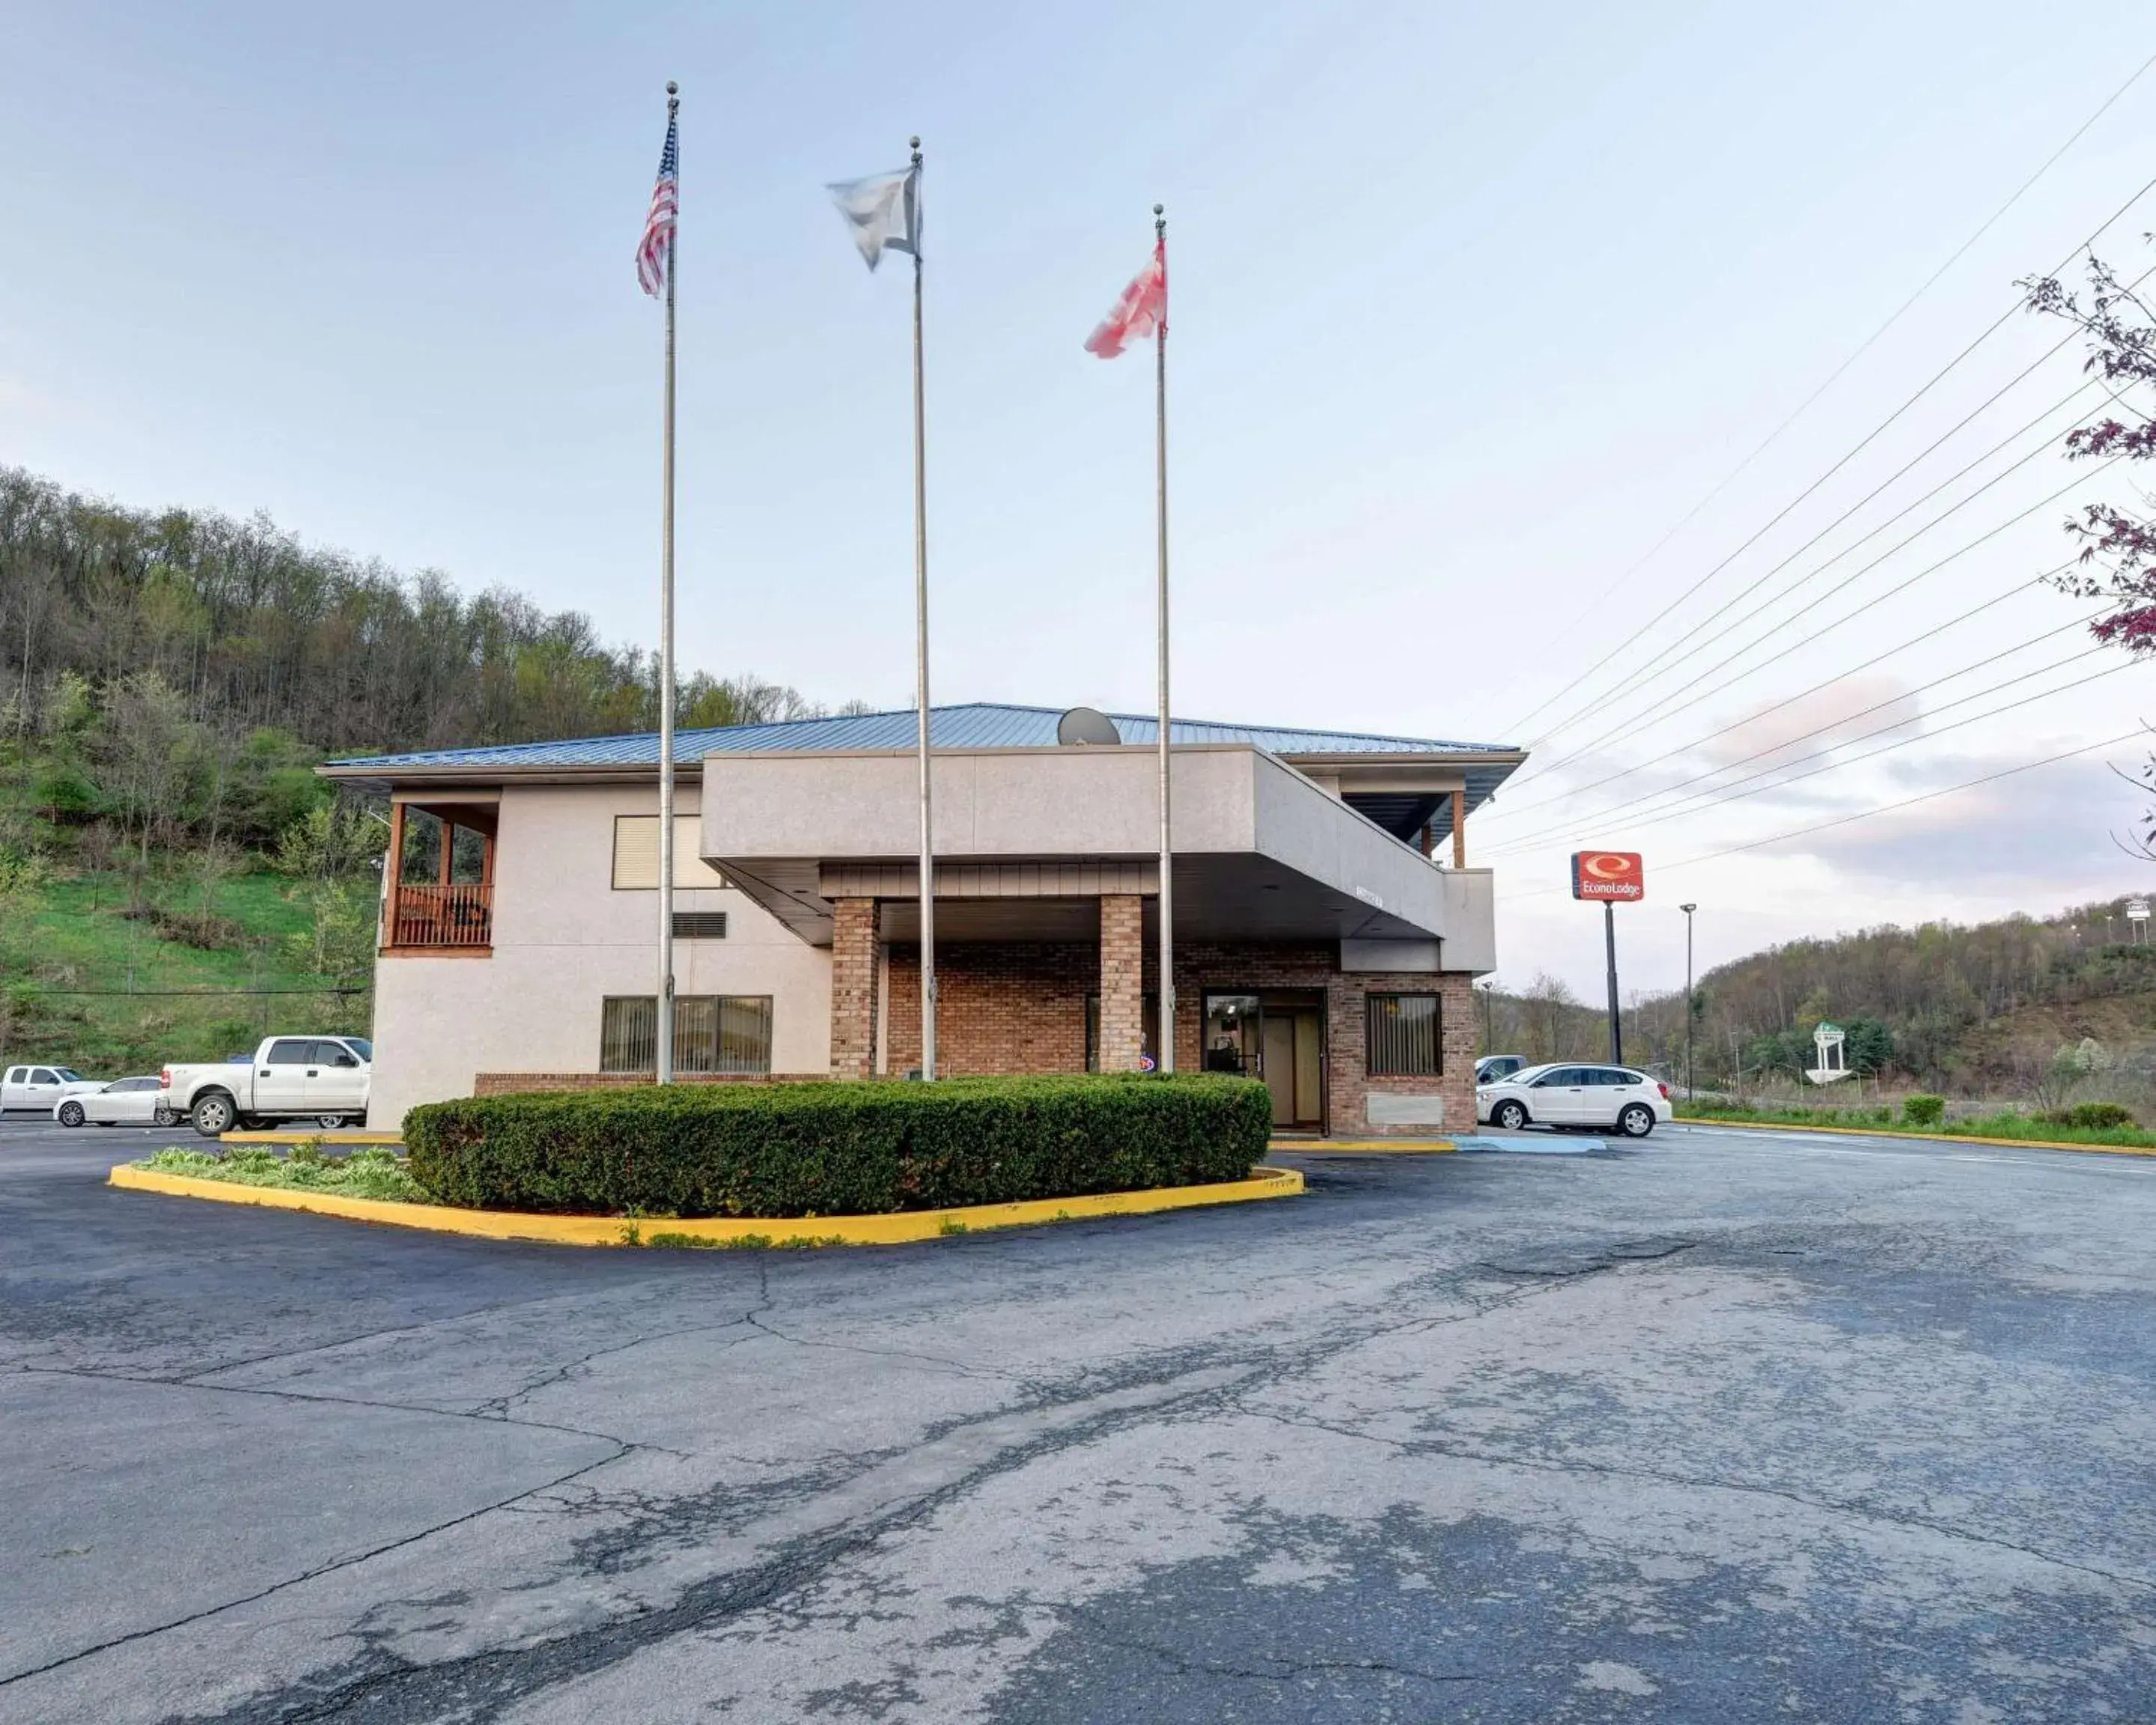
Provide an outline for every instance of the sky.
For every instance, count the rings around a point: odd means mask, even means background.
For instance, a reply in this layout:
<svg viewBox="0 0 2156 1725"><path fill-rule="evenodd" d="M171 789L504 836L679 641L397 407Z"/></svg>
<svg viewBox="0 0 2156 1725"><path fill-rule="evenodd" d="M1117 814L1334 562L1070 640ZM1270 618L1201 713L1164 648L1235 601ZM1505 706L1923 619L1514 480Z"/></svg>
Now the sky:
<svg viewBox="0 0 2156 1725"><path fill-rule="evenodd" d="M1599 916L1566 896L1565 855L1583 845L1642 850L1650 898L1619 913L1625 990L1681 985L1684 901L1696 902L1699 968L1774 942L1894 922L2038 913L2156 884L2113 840L2133 826L2155 670L2087 649L2084 604L2034 581L2066 558L2065 511L2087 496L2132 497L2125 475L2067 466L2056 438L2101 402L2066 327L2016 312L2016 283L2096 248L2130 275L2155 264L2156 69L2045 166L2156 49L2145 7L2091 0L2065 29L2041 8L1980 1L1581 4L696 6L120 4L9 8L0 106L0 460L127 505L265 512L305 541L588 612L610 639L656 641L661 315L634 280L670 76L682 84L679 644L685 665L778 679L824 702L911 703L910 306L905 261L865 271L822 187L925 154L929 525L935 698L1148 710L1153 705L1152 352L1104 364L1081 344L1149 250L1153 202L1170 220L1174 708L1182 715L1523 745L1531 763L1470 825L1470 863L1496 868L1502 980L1550 972L1600 997Z"/></svg>

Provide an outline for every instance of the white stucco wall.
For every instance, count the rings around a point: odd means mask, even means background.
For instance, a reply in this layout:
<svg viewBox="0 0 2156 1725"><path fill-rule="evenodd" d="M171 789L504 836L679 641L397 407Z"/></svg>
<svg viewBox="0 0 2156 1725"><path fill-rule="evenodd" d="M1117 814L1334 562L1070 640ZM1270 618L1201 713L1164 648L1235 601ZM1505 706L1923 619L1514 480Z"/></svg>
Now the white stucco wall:
<svg viewBox="0 0 2156 1725"><path fill-rule="evenodd" d="M485 957L393 957L377 959L371 1125L393 1128L412 1104L470 1095L478 1071L588 1072L598 1070L603 997L655 993L657 893L611 886L614 815L656 814L657 787L649 788L510 787L502 793L496 855L492 956ZM773 1071L819 1074L829 1070L829 954L805 944L741 893L729 890L676 890L678 911L726 911L729 932L724 940L684 942L675 947L678 994L767 994L773 999ZM676 794L680 814L698 813L697 791L685 785Z"/></svg>

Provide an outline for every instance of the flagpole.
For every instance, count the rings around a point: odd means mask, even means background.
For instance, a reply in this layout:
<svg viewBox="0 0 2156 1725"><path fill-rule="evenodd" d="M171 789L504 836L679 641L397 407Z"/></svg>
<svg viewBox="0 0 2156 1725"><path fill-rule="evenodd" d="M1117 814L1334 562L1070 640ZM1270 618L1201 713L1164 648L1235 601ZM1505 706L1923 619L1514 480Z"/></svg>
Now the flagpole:
<svg viewBox="0 0 2156 1725"><path fill-rule="evenodd" d="M1168 471L1167 460L1166 354L1168 326L1164 292L1157 335L1158 748L1160 828L1158 867L1159 968L1156 1067L1163 1074L1175 1071L1175 995L1173 966L1173 911L1171 813ZM1165 220L1163 205L1155 203L1156 234L1164 271Z"/></svg>
<svg viewBox="0 0 2156 1725"><path fill-rule="evenodd" d="M930 741L931 726L925 474L925 427L922 299L923 263L918 232L913 237L913 376L916 598L916 601L917 742L920 827L919 896L922 1081L932 1082L937 1079L937 983L934 957L933 867ZM922 157L918 136L910 139L916 192Z"/></svg>
<svg viewBox="0 0 2156 1725"><path fill-rule="evenodd" d="M678 272L678 213L667 243L666 270L662 501L662 573L660 601L658 975L655 1040L655 1081L662 1086L674 1080L674 992L673 942L675 742L675 491L676 276ZM670 133L678 120L678 84L671 80L667 84Z"/></svg>

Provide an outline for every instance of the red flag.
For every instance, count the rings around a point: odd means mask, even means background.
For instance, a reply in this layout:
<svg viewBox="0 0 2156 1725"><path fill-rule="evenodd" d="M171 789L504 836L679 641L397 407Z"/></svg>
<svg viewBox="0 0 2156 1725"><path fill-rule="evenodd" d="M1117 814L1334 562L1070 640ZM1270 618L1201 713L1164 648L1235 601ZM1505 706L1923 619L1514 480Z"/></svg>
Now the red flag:
<svg viewBox="0 0 2156 1725"><path fill-rule="evenodd" d="M1166 331L1168 282L1164 236L1158 241L1152 259L1123 290L1116 305L1084 343L1087 351L1105 360L1120 356L1128 342Z"/></svg>

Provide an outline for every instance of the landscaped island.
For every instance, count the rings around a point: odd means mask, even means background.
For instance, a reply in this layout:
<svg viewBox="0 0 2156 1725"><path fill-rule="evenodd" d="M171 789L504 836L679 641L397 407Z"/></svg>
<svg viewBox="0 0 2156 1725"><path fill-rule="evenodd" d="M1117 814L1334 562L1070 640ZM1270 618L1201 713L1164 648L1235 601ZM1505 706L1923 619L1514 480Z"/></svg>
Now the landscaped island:
<svg viewBox="0 0 2156 1725"><path fill-rule="evenodd" d="M1212 1075L951 1079L931 1086L880 1081L735 1086L701 1085L479 1098L423 1105L406 1116L407 1159L380 1151L336 1158L304 1144L288 1158L249 1147L222 1154L164 1151L146 1165L173 1174L471 1209L553 1215L798 1219L929 1210L1241 1181L1265 1156L1271 1130L1270 1095L1260 1081Z"/></svg>

